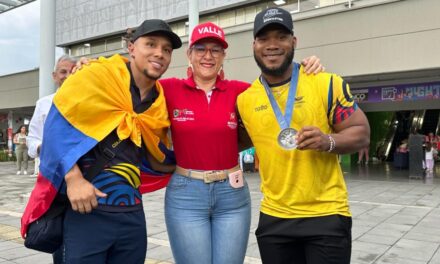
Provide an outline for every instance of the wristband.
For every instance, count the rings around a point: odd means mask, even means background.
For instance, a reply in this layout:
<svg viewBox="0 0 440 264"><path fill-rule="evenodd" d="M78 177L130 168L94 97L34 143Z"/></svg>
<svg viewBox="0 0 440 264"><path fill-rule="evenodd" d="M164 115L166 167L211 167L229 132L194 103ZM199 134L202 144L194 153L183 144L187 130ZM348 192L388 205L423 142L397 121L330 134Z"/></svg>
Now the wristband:
<svg viewBox="0 0 440 264"><path fill-rule="evenodd" d="M329 134L327 135L330 143L329 150L328 148L327 152L332 152L335 148L336 145L335 142L334 138Z"/></svg>

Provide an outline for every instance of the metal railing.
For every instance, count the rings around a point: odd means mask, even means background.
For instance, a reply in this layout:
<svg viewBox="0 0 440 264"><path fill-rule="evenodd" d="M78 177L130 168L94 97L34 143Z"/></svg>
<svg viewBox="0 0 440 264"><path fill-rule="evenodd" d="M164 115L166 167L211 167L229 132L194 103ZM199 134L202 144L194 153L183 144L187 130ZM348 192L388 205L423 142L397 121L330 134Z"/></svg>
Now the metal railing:
<svg viewBox="0 0 440 264"><path fill-rule="evenodd" d="M292 13L295 13L302 12L319 8L326 7L334 5L343 4L348 8L352 8L353 4L353 2L358 1L362 1L360 0L296 0L292 1L289 1L287 5L280 6L289 11Z"/></svg>

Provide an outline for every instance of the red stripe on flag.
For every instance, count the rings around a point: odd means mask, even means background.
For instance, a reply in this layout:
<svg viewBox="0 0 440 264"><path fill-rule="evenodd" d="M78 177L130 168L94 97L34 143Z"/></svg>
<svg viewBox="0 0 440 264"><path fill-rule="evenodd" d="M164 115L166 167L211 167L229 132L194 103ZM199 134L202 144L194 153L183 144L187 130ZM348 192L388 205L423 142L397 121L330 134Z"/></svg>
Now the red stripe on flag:
<svg viewBox="0 0 440 264"><path fill-rule="evenodd" d="M29 224L35 221L41 217L49 208L55 197L57 193L56 189L48 179L43 176L40 172L37 178L36 184L31 194L23 215L21 219L21 234L24 239Z"/></svg>

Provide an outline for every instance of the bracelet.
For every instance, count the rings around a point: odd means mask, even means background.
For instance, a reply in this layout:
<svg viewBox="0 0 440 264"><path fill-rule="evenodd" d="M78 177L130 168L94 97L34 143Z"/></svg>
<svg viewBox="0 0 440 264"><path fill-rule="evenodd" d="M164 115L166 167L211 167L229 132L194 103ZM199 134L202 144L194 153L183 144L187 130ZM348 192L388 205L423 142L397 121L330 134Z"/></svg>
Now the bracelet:
<svg viewBox="0 0 440 264"><path fill-rule="evenodd" d="M330 143L329 150L328 148L327 152L332 152L335 148L336 146L334 138L329 134L327 135Z"/></svg>

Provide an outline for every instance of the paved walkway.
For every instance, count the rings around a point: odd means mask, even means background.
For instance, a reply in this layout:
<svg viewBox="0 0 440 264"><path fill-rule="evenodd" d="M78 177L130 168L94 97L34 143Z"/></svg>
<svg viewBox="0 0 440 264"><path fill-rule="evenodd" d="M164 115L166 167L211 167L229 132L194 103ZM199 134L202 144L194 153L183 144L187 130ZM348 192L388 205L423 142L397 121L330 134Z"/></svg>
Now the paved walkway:
<svg viewBox="0 0 440 264"><path fill-rule="evenodd" d="M408 264L440 264L440 172L439 167L433 178L418 180L409 180L407 171L394 169L387 164L377 165L371 164L367 166L354 166L343 169L350 195L350 204L353 216L353 236L352 263L357 264L383 263ZM0 263L52 263L50 255L31 250L25 248L19 234L19 220L30 192L36 179L27 175L15 175L15 168L13 163L3 161L0 165ZM164 190L143 196L147 221L148 237L147 263L173 263L164 221L163 204ZM253 205L251 232L246 256L245 263L261 263L254 233L258 219L258 209L261 196L259 189L259 179L258 174L247 174L247 180L250 187ZM29 168L34 168L32 162Z"/></svg>

